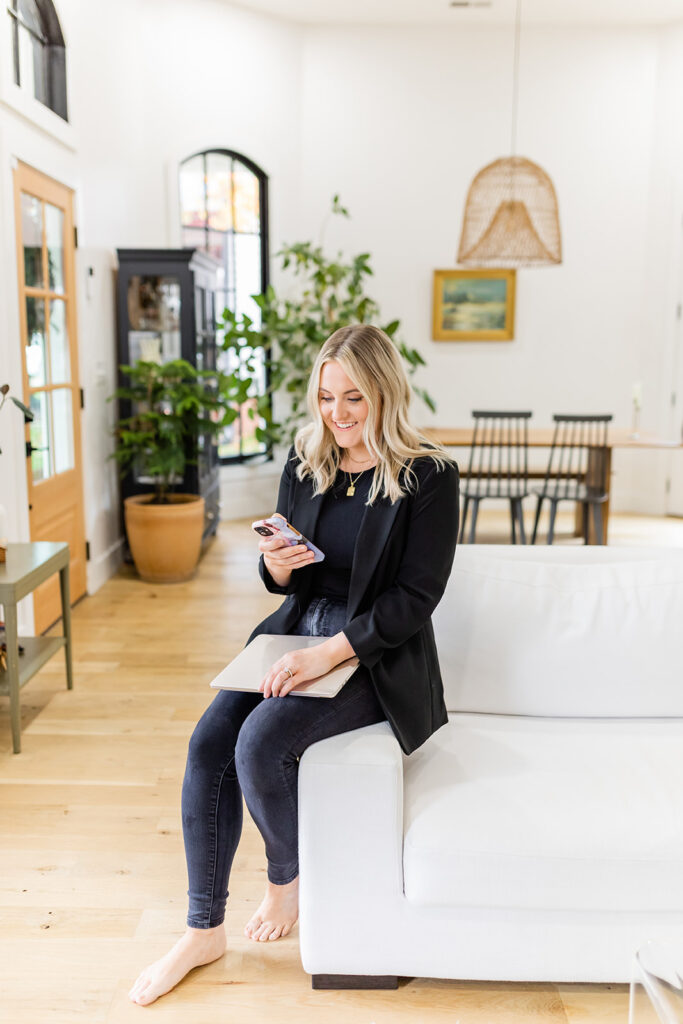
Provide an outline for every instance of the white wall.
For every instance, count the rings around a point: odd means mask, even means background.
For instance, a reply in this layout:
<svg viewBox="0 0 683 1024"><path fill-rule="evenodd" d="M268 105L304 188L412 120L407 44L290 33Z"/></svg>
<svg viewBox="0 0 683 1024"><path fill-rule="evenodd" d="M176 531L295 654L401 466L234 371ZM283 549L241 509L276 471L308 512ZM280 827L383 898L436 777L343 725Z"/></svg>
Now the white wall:
<svg viewBox="0 0 683 1024"><path fill-rule="evenodd" d="M0 124L4 129L0 150L0 179L3 233L0 260L0 299L7 343L0 352L0 369L20 395L21 387L11 163L15 155L76 189L79 242L77 273L81 383L84 387L83 450L87 537L92 545L87 584L93 592L116 565L120 540L116 471L109 460L113 406L105 401L115 386L114 266L116 248L180 245L176 185L178 161L198 150L216 146L242 151L260 165L270 177L270 223L272 251L296 230L298 194L301 29L277 20L247 13L218 0L149 0L143 4L133 0L58 0L57 6L67 45L70 121L68 145L51 138L23 115L59 120L39 106L20 111L0 101ZM28 539L28 520L20 417L2 417L3 479L8 481L9 537ZM276 488L276 469L268 465L265 475ZM230 507L230 486L225 497Z"/></svg>
<svg viewBox="0 0 683 1024"><path fill-rule="evenodd" d="M309 29L305 49L302 172L306 225L312 233L332 193L339 191L354 220L332 225L328 241L350 250L372 252L376 276L371 286L387 319L401 318L405 338L422 352L428 363L419 380L437 399L437 415L418 410L422 423L466 423L473 407L530 408L538 425L550 424L553 411L611 411L617 425L630 427L632 384L644 381L643 429L665 430L661 390L667 364L664 335L672 314L667 266L671 255L671 212L661 192L664 178L674 178L668 137L680 131L672 109L683 97L671 69L661 70L662 50L673 66L666 35L655 30L524 28L522 38L517 152L543 165L553 179L559 198L564 260L560 267L518 270L516 338L513 343L447 343L431 341L431 289L433 268L454 266L466 193L475 172L510 149L512 29L375 28ZM633 458L656 467L657 455L615 454L614 507L645 511L664 511L664 477L660 471L644 490L633 473ZM678 94L662 107L662 94L674 84Z"/></svg>
<svg viewBox="0 0 683 1024"><path fill-rule="evenodd" d="M554 179L560 203L565 262L560 267L518 271L517 329L514 343L435 343L430 339L432 269L455 265L465 192L482 165L510 150L511 28L306 28L246 12L219 0L98 0L60 0L57 4L68 47L70 127L38 106L32 112L13 95L5 61L0 79L0 199L3 231L0 246L0 373L20 392L20 361L11 165L17 157L76 189L79 232L78 283L81 373L86 399L83 435L87 533L92 552L88 585L94 590L115 565L119 540L118 504L109 430L114 409L104 401L115 386L113 256L116 247L179 245L176 175L178 160L199 149L220 145L242 151L259 163L270 177L271 252L283 242L317 236L333 193L340 192L354 219L329 221L324 242L332 249L371 251L376 274L370 285L387 318L401 318L406 339L421 350L429 365L419 379L438 400L437 423L466 423L471 409L481 404L532 408L540 425L557 410L613 410L617 425L630 426L633 381L644 382L642 429L669 430L668 395L673 357L679 336L674 310L681 296L681 135L677 118L683 99L683 30L523 29L517 151L539 162ZM615 507L663 512L668 456L616 454ZM28 528L20 416L0 421L2 464L0 499L10 510L10 537L26 539ZM224 470L223 515L255 515L271 510L278 470L270 466ZM7 44L0 19L0 46Z"/></svg>

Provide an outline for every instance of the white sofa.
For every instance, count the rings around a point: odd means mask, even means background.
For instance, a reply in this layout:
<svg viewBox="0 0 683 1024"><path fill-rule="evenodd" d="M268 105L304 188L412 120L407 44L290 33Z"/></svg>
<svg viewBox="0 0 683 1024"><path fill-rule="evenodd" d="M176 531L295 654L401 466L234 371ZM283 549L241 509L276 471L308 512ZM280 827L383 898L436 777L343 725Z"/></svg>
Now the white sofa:
<svg viewBox="0 0 683 1024"><path fill-rule="evenodd" d="M398 976L521 981L628 982L634 951L649 938L683 940L683 549L580 547L460 546L449 586L433 618L451 720L407 758L385 722L311 745L301 759L299 780L300 942L303 968L313 976L313 987L396 987Z"/></svg>

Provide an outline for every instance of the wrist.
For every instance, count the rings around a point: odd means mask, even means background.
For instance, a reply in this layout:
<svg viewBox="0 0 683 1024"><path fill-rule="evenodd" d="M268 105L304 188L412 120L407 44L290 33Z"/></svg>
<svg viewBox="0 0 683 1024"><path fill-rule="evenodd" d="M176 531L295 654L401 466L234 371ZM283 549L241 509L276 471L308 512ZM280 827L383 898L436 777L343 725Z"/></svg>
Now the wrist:
<svg viewBox="0 0 683 1024"><path fill-rule="evenodd" d="M328 638L321 646L329 657L331 662L331 668L355 656L355 653L344 633L340 632L332 637Z"/></svg>

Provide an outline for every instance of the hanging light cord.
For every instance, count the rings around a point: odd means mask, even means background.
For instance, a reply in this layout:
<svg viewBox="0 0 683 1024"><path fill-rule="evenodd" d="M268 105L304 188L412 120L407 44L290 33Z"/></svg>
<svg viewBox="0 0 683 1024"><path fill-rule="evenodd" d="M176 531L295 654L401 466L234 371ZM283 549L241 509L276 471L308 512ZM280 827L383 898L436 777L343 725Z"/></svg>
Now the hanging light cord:
<svg viewBox="0 0 683 1024"><path fill-rule="evenodd" d="M514 54L513 77L512 129L511 134L511 155L516 156L516 138L519 80L519 63L520 41L521 19L521 0L517 0L516 7L515 34Z"/></svg>

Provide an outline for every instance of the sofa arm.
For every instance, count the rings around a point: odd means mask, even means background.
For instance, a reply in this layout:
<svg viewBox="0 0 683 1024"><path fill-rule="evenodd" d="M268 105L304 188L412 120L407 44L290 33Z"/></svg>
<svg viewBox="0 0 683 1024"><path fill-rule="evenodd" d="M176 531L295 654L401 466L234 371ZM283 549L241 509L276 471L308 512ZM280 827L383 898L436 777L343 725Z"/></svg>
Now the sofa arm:
<svg viewBox="0 0 683 1024"><path fill-rule="evenodd" d="M300 759L299 784L300 939L303 967L311 974L317 973L328 946L343 948L346 942L356 943L360 925L359 914L377 910L384 903L394 905L403 892L403 754L389 724L384 722L341 734L311 745Z"/></svg>

